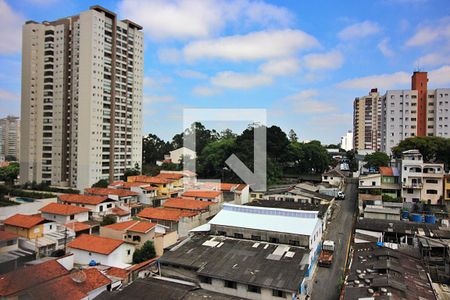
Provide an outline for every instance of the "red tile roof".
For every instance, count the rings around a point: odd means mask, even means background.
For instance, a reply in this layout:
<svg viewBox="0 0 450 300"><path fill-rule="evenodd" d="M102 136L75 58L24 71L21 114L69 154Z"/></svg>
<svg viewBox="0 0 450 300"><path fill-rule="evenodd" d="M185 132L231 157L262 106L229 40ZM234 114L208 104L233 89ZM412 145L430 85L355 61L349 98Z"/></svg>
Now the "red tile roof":
<svg viewBox="0 0 450 300"><path fill-rule="evenodd" d="M108 238L91 235L86 234L82 234L82 235L78 237L68 244L68 247L81 250L98 253L101 254L108 255L125 242L125 241Z"/></svg>
<svg viewBox="0 0 450 300"><path fill-rule="evenodd" d="M168 208L172 208L190 210L203 210L208 209L208 207L214 203L205 201L188 199L178 198L170 198L163 203L163 207Z"/></svg>
<svg viewBox="0 0 450 300"><path fill-rule="evenodd" d="M33 287L28 293L31 297L29 298L36 300L57 300L61 299L70 300L76 300L88 298L88 293L105 286L111 283L111 280L95 268L91 268L87 269L84 269L80 271L74 271L67 275L60 277L55 280ZM71 278L78 275L78 278L83 278L83 282L76 282Z"/></svg>
<svg viewBox="0 0 450 300"><path fill-rule="evenodd" d="M111 186L121 186L126 182L124 181L118 181L114 182L108 185Z"/></svg>
<svg viewBox="0 0 450 300"><path fill-rule="evenodd" d="M39 216L32 215L16 214L4 220L3 223L6 225L14 226L28 229L33 227L46 221L45 219Z"/></svg>
<svg viewBox="0 0 450 300"><path fill-rule="evenodd" d="M39 284L49 281L61 276L68 274L68 271L59 263L55 260L50 260L45 262L27 267L23 267L14 271L0 275L0 297L10 296L29 288L36 286Z"/></svg>
<svg viewBox="0 0 450 300"><path fill-rule="evenodd" d="M17 234L1 230L0 231L0 241L5 241L9 240L16 239L19 237Z"/></svg>
<svg viewBox="0 0 450 300"><path fill-rule="evenodd" d="M156 187L148 186L147 187L143 187L144 190L148 191L157 190L157 188Z"/></svg>
<svg viewBox="0 0 450 300"><path fill-rule="evenodd" d="M145 218L155 220L161 220L178 221L183 217L191 217L197 215L197 213L195 212L184 211L175 209L161 208L146 208L140 212L137 216L143 218Z"/></svg>
<svg viewBox="0 0 450 300"><path fill-rule="evenodd" d="M178 180L184 177L183 174L178 173L164 172L165 173L161 173L156 177L160 177L169 179Z"/></svg>
<svg viewBox="0 0 450 300"><path fill-rule="evenodd" d="M90 211L90 209L76 206L72 205L56 203L51 203L39 209L43 213L45 213L54 214L67 216Z"/></svg>
<svg viewBox="0 0 450 300"><path fill-rule="evenodd" d="M76 232L87 230L91 227L91 226L85 223L79 222L71 222L73 223L68 223L64 225L66 227L75 231Z"/></svg>
<svg viewBox="0 0 450 300"><path fill-rule="evenodd" d="M103 227L107 228L120 231L133 231L135 232L146 233L156 226L157 224L145 221L144 221L130 220L132 221L127 221L113 224L105 226Z"/></svg>
<svg viewBox="0 0 450 300"><path fill-rule="evenodd" d="M112 207L112 214L116 215L117 216L126 216L131 214L131 212L125 210L118 207L114 207L113 209Z"/></svg>
<svg viewBox="0 0 450 300"><path fill-rule="evenodd" d="M115 182L109 186L121 187L120 188L128 189L132 187L145 187L150 185L148 183L138 182L131 182L117 181L119 182Z"/></svg>
<svg viewBox="0 0 450 300"><path fill-rule="evenodd" d="M69 194L59 195L59 199L64 202L82 204L93 205L97 205L108 200L108 198L104 196L93 196L89 195Z"/></svg>
<svg viewBox="0 0 450 300"><path fill-rule="evenodd" d="M141 269L141 268L146 266L152 263L153 262L154 262L160 257L156 257L151 259L150 259L146 261L142 262L138 264L136 264L128 268L128 270L133 271L135 271Z"/></svg>
<svg viewBox="0 0 450 300"><path fill-rule="evenodd" d="M379 167L379 173L384 176L394 176L393 171L394 170L390 167Z"/></svg>
<svg viewBox="0 0 450 300"><path fill-rule="evenodd" d="M138 175L140 176L129 176L128 179L129 182L139 182L143 183L162 184L167 184L173 181L173 180L167 178L159 177L154 177L142 175Z"/></svg>
<svg viewBox="0 0 450 300"><path fill-rule="evenodd" d="M120 197L135 196L139 195L138 194L138 193L126 190L110 188L87 188L86 187L85 192L89 194L107 196L112 195L116 195Z"/></svg>
<svg viewBox="0 0 450 300"><path fill-rule="evenodd" d="M220 191L202 190L192 190L184 192L182 196L189 197L208 198L215 198L221 195L223 193Z"/></svg>
<svg viewBox="0 0 450 300"><path fill-rule="evenodd" d="M127 278L129 274L132 271L115 267L110 267L106 272L107 275L112 276L123 279Z"/></svg>

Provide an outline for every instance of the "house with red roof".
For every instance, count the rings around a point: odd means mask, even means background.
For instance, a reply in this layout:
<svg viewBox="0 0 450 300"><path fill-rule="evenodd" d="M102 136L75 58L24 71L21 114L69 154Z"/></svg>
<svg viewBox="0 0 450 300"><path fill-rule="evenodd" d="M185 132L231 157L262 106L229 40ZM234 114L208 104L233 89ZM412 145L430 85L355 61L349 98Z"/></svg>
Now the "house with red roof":
<svg viewBox="0 0 450 300"><path fill-rule="evenodd" d="M84 222L89 220L89 215L90 209L85 207L76 206L67 204L55 203L50 203L40 209L42 217L47 220L51 220L63 225L68 223L75 222Z"/></svg>
<svg viewBox="0 0 450 300"><path fill-rule="evenodd" d="M155 239L159 237L163 237L166 233L166 227L159 224L150 222L146 220L132 220L128 221L112 224L105 226L100 227L100 236L105 237L116 239L121 239L126 242L134 245L138 248L142 247L143 244L148 241L152 241L155 243ZM163 248L156 249L156 244L155 248L157 255L162 255Z"/></svg>
<svg viewBox="0 0 450 300"><path fill-rule="evenodd" d="M220 203L223 202L223 195L222 191L214 190L188 190L183 193L182 196L183 197L192 199L197 200Z"/></svg>
<svg viewBox="0 0 450 300"><path fill-rule="evenodd" d="M139 203L148 204L152 204L155 199L157 198L158 194L158 187L153 186L149 183L141 182L131 182L117 181L107 186L110 188L127 190L138 193L138 199Z"/></svg>
<svg viewBox="0 0 450 300"><path fill-rule="evenodd" d="M46 233L54 232L56 229L56 222L47 220L39 215L33 215L17 214L8 218L3 221L5 231L16 234L22 237L29 239L33 239L42 237Z"/></svg>
<svg viewBox="0 0 450 300"><path fill-rule="evenodd" d="M115 200L111 199L106 196L91 195L75 194L64 194L58 196L58 203L67 204L80 207L89 209L89 215L92 219L96 220L100 220L106 215L112 213L112 209L116 206Z"/></svg>
<svg viewBox="0 0 450 300"><path fill-rule="evenodd" d="M130 266L135 249L134 245L126 242L121 239L115 239L92 235L82 234L67 245L68 252L74 254L74 263L83 265L96 264L101 264L120 268L124 268Z"/></svg>

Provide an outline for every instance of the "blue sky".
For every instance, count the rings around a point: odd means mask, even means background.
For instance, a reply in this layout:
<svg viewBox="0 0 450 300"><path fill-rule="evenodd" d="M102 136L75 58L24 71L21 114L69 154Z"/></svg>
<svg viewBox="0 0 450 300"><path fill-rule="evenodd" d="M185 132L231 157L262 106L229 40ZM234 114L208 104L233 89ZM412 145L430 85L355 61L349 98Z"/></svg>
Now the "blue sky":
<svg viewBox="0 0 450 300"><path fill-rule="evenodd" d="M355 97L364 95L374 86L383 92L387 89L410 88L410 75L418 68L429 72L430 87L450 87L450 3L446 0L302 1L298 0L278 1L231 0L225 1L165 0L158 1L132 0L110 1L33 0L11 1L0 0L0 35L2 39L0 46L0 117L9 114L19 115L20 109L21 26L25 20L51 20L79 13L94 4L99 4L118 13L119 17L131 19L144 27L145 41L145 67L143 133L154 133L167 140L181 131L183 108L266 108L268 115L268 123L277 125L287 132L293 128L301 139L318 139L326 143L336 143L343 134L352 127L352 102ZM246 127L241 123L207 123L218 128L230 127L238 131Z"/></svg>

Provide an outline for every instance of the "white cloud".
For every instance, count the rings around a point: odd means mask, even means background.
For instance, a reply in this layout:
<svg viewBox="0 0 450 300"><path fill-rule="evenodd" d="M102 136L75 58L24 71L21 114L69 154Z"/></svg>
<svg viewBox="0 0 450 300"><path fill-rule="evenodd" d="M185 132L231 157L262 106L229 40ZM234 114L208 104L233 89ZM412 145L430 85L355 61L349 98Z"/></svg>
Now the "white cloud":
<svg viewBox="0 0 450 300"><path fill-rule="evenodd" d="M2 89L0 89L0 100L3 101L19 101L20 99L20 95L16 93Z"/></svg>
<svg viewBox="0 0 450 300"><path fill-rule="evenodd" d="M299 71L299 63L298 59L292 58L286 58L288 59L272 60L267 62L260 66L260 71L265 74L269 75L278 76L282 76L294 74Z"/></svg>
<svg viewBox="0 0 450 300"><path fill-rule="evenodd" d="M420 67L425 66L435 66L445 64L450 64L450 54L440 53L430 53L425 55L418 58L414 63L415 65Z"/></svg>
<svg viewBox="0 0 450 300"><path fill-rule="evenodd" d="M286 97L286 100L291 104L293 108L296 113L302 113L306 114L315 113L327 113L331 112L336 111L336 107L328 103L321 101L317 100L317 96L319 95L319 91L312 89L307 89L309 90L304 90L293 95Z"/></svg>
<svg viewBox="0 0 450 300"><path fill-rule="evenodd" d="M22 26L25 20L22 16L12 10L12 8L7 4L5 0L0 0L0 34L2 41L0 44L0 54L13 54L21 52L21 46Z"/></svg>
<svg viewBox="0 0 450 300"><path fill-rule="evenodd" d="M448 41L450 40L450 17L446 17L441 19L436 22L427 25L421 24L418 26L418 30L416 32L411 38L407 40L406 45L411 47L427 45L440 39Z"/></svg>
<svg viewBox="0 0 450 300"><path fill-rule="evenodd" d="M449 85L450 83L450 65L447 65L443 66L438 69L430 71L428 75L429 79L429 83L436 86L439 85Z"/></svg>
<svg viewBox="0 0 450 300"><path fill-rule="evenodd" d="M328 70L337 69L342 66L344 59L342 55L339 51L334 50L327 53L313 54L306 55L304 58L304 63L307 68L311 70L323 70L330 69Z"/></svg>
<svg viewBox="0 0 450 300"><path fill-rule="evenodd" d="M173 102L175 101L175 97L168 95L160 96L162 95L144 95L144 100L143 102L147 104L152 103L168 103Z"/></svg>
<svg viewBox="0 0 450 300"><path fill-rule="evenodd" d="M289 57L301 50L308 49L319 46L319 42L312 36L300 30L272 30L268 31L253 32L246 35L238 35L206 40L191 42L183 49L184 56L188 61L192 61L204 58L216 58L234 61L271 59L283 57Z"/></svg>
<svg viewBox="0 0 450 300"><path fill-rule="evenodd" d="M397 73L387 74L375 75L357 78L347 80L337 84L338 88L353 89L364 89L368 90L372 88L387 89L391 89L400 86L409 84L411 79L410 80L411 74L406 72L395 72Z"/></svg>
<svg viewBox="0 0 450 300"><path fill-rule="evenodd" d="M281 27L289 25L292 19L292 15L287 9L259 1L241 0L228 1L224 0L157 0L149 1L131 0L123 0L119 5L120 14L135 21L143 26L146 33L155 39L176 39L207 38L225 29L228 23L265 25L269 24Z"/></svg>
<svg viewBox="0 0 450 300"><path fill-rule="evenodd" d="M363 21L365 22L356 23L345 28L338 33L338 35L339 39L344 40L360 39L377 33L381 30L378 24L374 22L370 21Z"/></svg>
<svg viewBox="0 0 450 300"><path fill-rule="evenodd" d="M211 83L216 86L227 88L236 89L246 89L255 87L260 86L268 85L272 83L272 77L262 74L245 74L229 71L228 71L218 73L211 79Z"/></svg>
<svg viewBox="0 0 450 300"><path fill-rule="evenodd" d="M173 78L160 74L157 75L149 76L145 76L143 82L144 87L154 88L159 87L165 84L171 83Z"/></svg>
<svg viewBox="0 0 450 300"><path fill-rule="evenodd" d="M182 59L182 54L178 49L172 48L163 48L158 50L158 56L159 60L163 63L175 64L179 63Z"/></svg>
<svg viewBox="0 0 450 300"><path fill-rule="evenodd" d="M195 79L203 79L207 78L207 75L203 73L194 70L190 70L186 69L187 70L180 70L176 72L177 75L184 78Z"/></svg>
<svg viewBox="0 0 450 300"><path fill-rule="evenodd" d="M391 57L394 56L394 51L390 48L389 43L389 39L387 38L385 38L378 43L377 48L381 51L383 55L387 57Z"/></svg>
<svg viewBox="0 0 450 300"><path fill-rule="evenodd" d="M206 97L208 96L212 96L220 93L222 91L219 89L214 87L202 86L198 86L193 89L193 94L200 96Z"/></svg>

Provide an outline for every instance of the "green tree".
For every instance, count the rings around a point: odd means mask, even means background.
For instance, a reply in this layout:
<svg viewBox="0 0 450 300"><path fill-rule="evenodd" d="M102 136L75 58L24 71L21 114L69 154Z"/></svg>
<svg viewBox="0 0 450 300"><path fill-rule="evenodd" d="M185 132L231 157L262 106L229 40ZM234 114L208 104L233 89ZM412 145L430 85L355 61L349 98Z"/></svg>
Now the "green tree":
<svg viewBox="0 0 450 300"><path fill-rule="evenodd" d="M133 263L135 264L143 262L156 257L156 252L154 246L153 241L146 241L141 248L136 250L133 254Z"/></svg>
<svg viewBox="0 0 450 300"><path fill-rule="evenodd" d="M398 146L392 148L393 153L395 157L401 157L402 152L409 150L416 149L422 154L424 161L429 162L437 162L444 163L448 167L450 164L450 139L439 137L430 137L414 137L406 139L400 142Z"/></svg>
<svg viewBox="0 0 450 300"><path fill-rule="evenodd" d="M298 138L296 132L292 129L291 128L288 134L289 140L291 142L297 142L298 140Z"/></svg>
<svg viewBox="0 0 450 300"><path fill-rule="evenodd" d="M116 217L113 215L106 215L101 222L101 226L105 226L109 225L117 223L116 222Z"/></svg>
<svg viewBox="0 0 450 300"><path fill-rule="evenodd" d="M109 181L105 179L102 179L92 185L93 188L107 188L109 184Z"/></svg>
<svg viewBox="0 0 450 300"><path fill-rule="evenodd" d="M129 176L133 176L140 175L141 173L140 168L138 163L136 163L134 167L135 168L130 169L126 169L124 173L124 181L127 181L127 179Z"/></svg>
<svg viewBox="0 0 450 300"><path fill-rule="evenodd" d="M351 172L355 172L358 171L358 166L359 168L358 161L356 158L357 151L353 149L346 152L346 158L348 159L349 163L349 167Z"/></svg>
<svg viewBox="0 0 450 300"><path fill-rule="evenodd" d="M207 144L203 150L200 154L197 160L198 166L198 172L202 177L209 178L220 178L224 175L227 175L226 179L230 179L228 176L232 172L223 173L223 168L226 167L225 160L232 154L235 147L235 138L224 138Z"/></svg>
<svg viewBox="0 0 450 300"><path fill-rule="evenodd" d="M364 161L366 162L365 167L368 168L375 168L375 170L378 170L379 168L380 167L389 165L390 158L389 157L386 153L382 152L373 152L375 153L368 154L365 156Z"/></svg>
<svg viewBox="0 0 450 300"><path fill-rule="evenodd" d="M18 163L10 163L8 166L0 168L0 181L5 181L5 183L9 185L13 185L19 174L20 169Z"/></svg>
<svg viewBox="0 0 450 300"><path fill-rule="evenodd" d="M149 134L143 138L142 151L143 151L142 155L143 159L143 165L155 165L157 160L162 160L165 154L168 154L173 148L171 144L161 139L154 134Z"/></svg>

